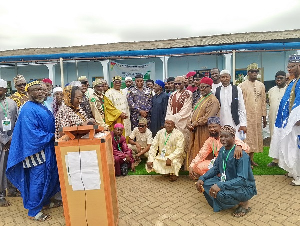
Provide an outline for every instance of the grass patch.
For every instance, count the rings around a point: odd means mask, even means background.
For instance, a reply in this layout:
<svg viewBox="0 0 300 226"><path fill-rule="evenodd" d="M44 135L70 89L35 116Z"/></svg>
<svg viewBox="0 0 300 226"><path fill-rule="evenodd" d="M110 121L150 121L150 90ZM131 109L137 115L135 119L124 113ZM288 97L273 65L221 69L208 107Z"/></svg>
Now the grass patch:
<svg viewBox="0 0 300 226"><path fill-rule="evenodd" d="M282 169L278 167L267 167L267 164L271 162L272 160L273 159L268 156L269 151L269 147L264 147L262 153L255 153L254 156L254 161L260 166L254 167L253 172L254 175L283 175L287 172ZM148 173L147 172L145 168L146 160L147 159L142 159L142 161L136 168L136 172L133 172L129 171L128 175L158 175L158 174L154 172ZM188 171L184 171L182 170L178 173L181 175L188 175Z"/></svg>
<svg viewBox="0 0 300 226"><path fill-rule="evenodd" d="M254 161L260 166L254 167L253 172L254 175L283 175L287 172L279 167L267 167L267 164L271 162L272 160L272 158L268 156L269 152L269 147L264 147L262 153L255 153L254 156Z"/></svg>

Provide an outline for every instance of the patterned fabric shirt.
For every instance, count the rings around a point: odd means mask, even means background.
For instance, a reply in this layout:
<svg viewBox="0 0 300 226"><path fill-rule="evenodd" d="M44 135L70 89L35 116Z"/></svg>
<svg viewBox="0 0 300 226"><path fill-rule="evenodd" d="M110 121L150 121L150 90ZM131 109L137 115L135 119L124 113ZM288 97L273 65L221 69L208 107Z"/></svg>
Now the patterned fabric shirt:
<svg viewBox="0 0 300 226"><path fill-rule="evenodd" d="M88 119L93 118L94 118L92 114L91 105L90 107L89 98L85 95L83 95L82 104L81 102L80 106L85 113Z"/></svg>
<svg viewBox="0 0 300 226"><path fill-rule="evenodd" d="M127 97L130 110L131 126L132 130L136 127L138 126L138 119L140 115L139 111L144 110L144 111L148 111L147 117L148 125L150 121L150 111L152 104L152 94L151 90L147 88L142 88L144 89L140 90L136 87L133 87L128 90L128 97Z"/></svg>
<svg viewBox="0 0 300 226"><path fill-rule="evenodd" d="M192 97L193 101L192 104L193 109L194 107L197 102L201 97L201 95L199 89L197 89L197 90L193 92Z"/></svg>
<svg viewBox="0 0 300 226"><path fill-rule="evenodd" d="M9 97L10 98L15 101L18 107L19 108L29 100L27 94L21 94L17 92L16 92Z"/></svg>
<svg viewBox="0 0 300 226"><path fill-rule="evenodd" d="M68 127L75 126L84 122L88 120L88 119L84 111L80 108L79 111L75 112L72 108L69 107L64 104L63 103L56 115L55 120L55 140L57 140L60 138L60 134L59 129L63 127Z"/></svg>

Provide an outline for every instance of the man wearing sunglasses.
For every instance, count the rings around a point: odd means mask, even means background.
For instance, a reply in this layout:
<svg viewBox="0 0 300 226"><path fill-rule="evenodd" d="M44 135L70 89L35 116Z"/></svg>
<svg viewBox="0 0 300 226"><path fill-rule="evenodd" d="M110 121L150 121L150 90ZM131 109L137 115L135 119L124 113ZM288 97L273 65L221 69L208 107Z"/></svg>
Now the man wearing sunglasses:
<svg viewBox="0 0 300 226"><path fill-rule="evenodd" d="M148 152L152 143L152 133L147 127L147 119L143 117L140 117L138 127L134 128L129 137L128 142L128 146L132 151L133 156L135 160L135 166L137 166L141 161L141 156L149 157L148 156Z"/></svg>
<svg viewBox="0 0 300 226"><path fill-rule="evenodd" d="M18 107L18 109L25 103L28 101L28 96L26 90L25 92L26 81L23 75L18 75L12 80L14 81L14 85L17 91L18 92L16 92L10 96L11 99L15 101Z"/></svg>
<svg viewBox="0 0 300 226"><path fill-rule="evenodd" d="M171 94L168 101L167 111L166 116L171 115L173 115L176 128L182 132L184 136L185 140L185 152L189 151L188 150L189 142L188 143L189 137L189 131L186 127L187 124L190 118L192 110L192 95L191 91L185 89L185 85L184 83L185 79L183 76L179 76L175 78L175 85L176 91Z"/></svg>
<svg viewBox="0 0 300 226"><path fill-rule="evenodd" d="M263 83L257 80L258 73L259 71L257 63L253 63L248 65L247 69L248 79L239 85L242 90L245 105L246 109L247 125L247 136L245 141L250 147L250 152L249 154L252 166L258 166L258 164L254 162L253 157L254 153L258 153L263 152L263 147L262 124L262 120L264 129L267 123L266 120L266 100L265 87Z"/></svg>

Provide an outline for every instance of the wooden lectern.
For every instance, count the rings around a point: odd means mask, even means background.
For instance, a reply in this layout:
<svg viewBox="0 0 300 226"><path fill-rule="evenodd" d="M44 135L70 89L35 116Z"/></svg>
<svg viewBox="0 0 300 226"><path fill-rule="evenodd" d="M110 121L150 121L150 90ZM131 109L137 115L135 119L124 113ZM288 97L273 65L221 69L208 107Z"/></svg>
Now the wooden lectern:
<svg viewBox="0 0 300 226"><path fill-rule="evenodd" d="M84 126L65 127L61 129L70 139L67 141L59 140L56 144L55 148L62 196L65 220L67 226L82 226L86 225L91 226L116 226L118 223L118 210L116 184L114 172L114 166L111 136L109 132L105 132L101 138L94 138L95 132L100 131L97 126L90 125ZM88 138L79 138L88 133Z"/></svg>

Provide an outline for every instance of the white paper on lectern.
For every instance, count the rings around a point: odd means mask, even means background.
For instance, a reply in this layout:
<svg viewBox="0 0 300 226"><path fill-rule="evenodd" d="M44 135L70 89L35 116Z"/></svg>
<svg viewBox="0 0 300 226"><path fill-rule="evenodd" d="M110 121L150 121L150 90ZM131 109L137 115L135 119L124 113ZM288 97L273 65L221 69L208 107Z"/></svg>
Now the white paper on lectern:
<svg viewBox="0 0 300 226"><path fill-rule="evenodd" d="M72 188L74 190L89 190L100 189L101 180L100 177L99 171L98 160L96 150L92 150L90 151L72 152L68 152L67 155L68 165Z"/></svg>

